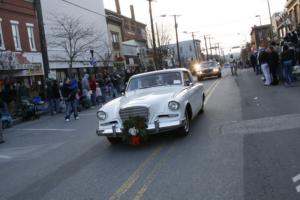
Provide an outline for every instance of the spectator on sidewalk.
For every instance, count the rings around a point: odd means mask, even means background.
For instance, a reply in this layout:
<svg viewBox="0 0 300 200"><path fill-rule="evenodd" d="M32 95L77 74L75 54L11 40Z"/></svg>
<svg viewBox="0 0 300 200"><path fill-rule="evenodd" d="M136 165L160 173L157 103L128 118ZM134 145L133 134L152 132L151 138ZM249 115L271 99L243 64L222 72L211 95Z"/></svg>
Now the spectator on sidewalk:
<svg viewBox="0 0 300 200"><path fill-rule="evenodd" d="M52 115L56 114L55 103L53 89L53 85L51 80L48 80L46 83L46 93L49 104L49 110L51 115Z"/></svg>
<svg viewBox="0 0 300 200"><path fill-rule="evenodd" d="M289 46L288 45L284 45L282 54L281 55L281 63L283 64L285 79L285 84L286 86L290 86L292 82L292 70L295 63L295 54L293 49L289 48Z"/></svg>
<svg viewBox="0 0 300 200"><path fill-rule="evenodd" d="M91 94L91 98L92 106L95 106L96 104L96 89L97 85L96 85L97 83L94 77L95 76L93 76L90 81L89 84L90 84L90 88L92 92Z"/></svg>
<svg viewBox="0 0 300 200"><path fill-rule="evenodd" d="M85 74L83 79L82 80L82 84L81 82L82 86L82 96L84 96L88 98L90 101L90 97L89 93L90 89L89 79L89 75L87 74Z"/></svg>
<svg viewBox="0 0 300 200"><path fill-rule="evenodd" d="M254 72L256 72L257 59L256 58L255 53L253 53L252 55L251 53L250 59L251 65L253 69Z"/></svg>
<svg viewBox="0 0 300 200"><path fill-rule="evenodd" d="M272 83L270 84L274 85L278 85L278 73L277 75L279 64L279 56L277 52L275 50L273 46L270 46L267 51L268 51L269 55L269 59L268 63L270 68L271 78L272 76Z"/></svg>
<svg viewBox="0 0 300 200"><path fill-rule="evenodd" d="M271 75L270 72L270 68L268 63L269 61L269 55L267 51L263 48L260 49L259 58L258 56L259 63L261 66L262 71L265 78L265 82L264 85L267 86L271 85L272 81Z"/></svg>

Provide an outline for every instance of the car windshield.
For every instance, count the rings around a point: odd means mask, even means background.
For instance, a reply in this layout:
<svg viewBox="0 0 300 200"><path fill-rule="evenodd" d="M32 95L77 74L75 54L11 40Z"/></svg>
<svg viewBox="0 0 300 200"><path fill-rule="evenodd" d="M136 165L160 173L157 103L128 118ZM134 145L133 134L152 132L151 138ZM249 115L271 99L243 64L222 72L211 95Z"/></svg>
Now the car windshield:
<svg viewBox="0 0 300 200"><path fill-rule="evenodd" d="M215 62L203 62L205 63L201 63L200 67L203 68L207 68L216 67L217 65L217 63Z"/></svg>
<svg viewBox="0 0 300 200"><path fill-rule="evenodd" d="M180 72L173 72L169 73L159 73L155 74L147 75L142 76L131 79L128 86L127 91L133 91L133 90L149 88L162 86L180 85L182 84L182 80Z"/></svg>

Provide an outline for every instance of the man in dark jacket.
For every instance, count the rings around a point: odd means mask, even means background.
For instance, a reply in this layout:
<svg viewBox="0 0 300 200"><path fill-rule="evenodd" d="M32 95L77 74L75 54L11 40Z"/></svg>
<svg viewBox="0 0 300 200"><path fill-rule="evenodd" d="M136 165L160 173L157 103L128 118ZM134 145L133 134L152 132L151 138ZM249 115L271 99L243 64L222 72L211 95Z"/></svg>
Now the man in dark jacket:
<svg viewBox="0 0 300 200"><path fill-rule="evenodd" d="M281 55L281 62L283 65L285 77L285 84L286 86L290 86L292 82L292 71L293 67L295 64L295 51L287 45L284 45L283 47L283 51Z"/></svg>
<svg viewBox="0 0 300 200"><path fill-rule="evenodd" d="M272 83L270 84L274 85L278 85L278 77L277 73L279 65L279 56L277 52L275 50L273 46L270 46L267 51L268 51L269 55L269 59L268 63L269 65L272 78Z"/></svg>
<svg viewBox="0 0 300 200"><path fill-rule="evenodd" d="M72 87L71 82L69 78L67 78L64 83L62 90L63 96L65 100L66 106L66 112L65 121L68 122L70 121L70 116L72 111L74 112L74 116L75 120L77 120L79 119L78 115L77 106L76 94L77 94L78 87L76 88Z"/></svg>

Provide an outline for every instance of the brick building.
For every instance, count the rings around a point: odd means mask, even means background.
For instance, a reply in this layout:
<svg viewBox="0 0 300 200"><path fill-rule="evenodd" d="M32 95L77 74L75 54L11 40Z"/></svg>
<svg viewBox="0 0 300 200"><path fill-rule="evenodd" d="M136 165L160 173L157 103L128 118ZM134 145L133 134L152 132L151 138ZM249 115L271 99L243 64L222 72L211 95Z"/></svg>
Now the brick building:
<svg viewBox="0 0 300 200"><path fill-rule="evenodd" d="M43 62L40 45L39 31L37 18L33 0L1 0L0 3L0 79L2 84L4 79L10 79L24 82L26 85L34 90L38 89L42 82L44 73L43 68Z"/></svg>
<svg viewBox="0 0 300 200"><path fill-rule="evenodd" d="M251 38L251 45L253 49L257 49L261 46L266 46L271 39L272 26L270 24L266 24L268 25L256 26L252 27L251 34L250 32Z"/></svg>

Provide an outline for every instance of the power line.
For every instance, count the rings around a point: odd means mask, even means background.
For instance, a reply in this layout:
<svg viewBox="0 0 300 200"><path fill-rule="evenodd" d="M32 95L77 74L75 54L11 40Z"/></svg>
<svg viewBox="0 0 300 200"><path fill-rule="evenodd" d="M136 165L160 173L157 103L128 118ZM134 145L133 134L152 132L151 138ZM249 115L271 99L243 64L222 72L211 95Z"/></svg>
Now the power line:
<svg viewBox="0 0 300 200"><path fill-rule="evenodd" d="M106 17L106 15L104 14L99 13L90 9L84 7L75 3L71 2L67 0L60 0L62 1L69 4L82 9L95 14L101 16Z"/></svg>

